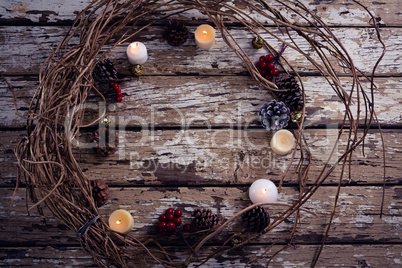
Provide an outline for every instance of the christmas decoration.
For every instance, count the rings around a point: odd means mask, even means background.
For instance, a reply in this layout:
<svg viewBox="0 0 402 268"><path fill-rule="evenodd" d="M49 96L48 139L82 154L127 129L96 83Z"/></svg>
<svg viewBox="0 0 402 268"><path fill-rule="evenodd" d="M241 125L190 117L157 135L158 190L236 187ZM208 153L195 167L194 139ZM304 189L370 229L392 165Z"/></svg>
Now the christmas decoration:
<svg viewBox="0 0 402 268"><path fill-rule="evenodd" d="M109 127L111 122L110 118L106 117L102 117L104 118L100 119L100 125L104 126L105 127Z"/></svg>
<svg viewBox="0 0 402 268"><path fill-rule="evenodd" d="M138 77L142 76L144 72L144 69L142 65L138 64L134 65L133 65L131 69L132 74Z"/></svg>
<svg viewBox="0 0 402 268"><path fill-rule="evenodd" d="M282 91L275 91L275 93L279 98L282 101L289 107L291 111L303 111L303 98L302 93L295 76L286 73L282 73L277 76L275 80L275 84L277 85L279 90L284 90Z"/></svg>
<svg viewBox="0 0 402 268"><path fill-rule="evenodd" d="M267 130L279 130L287 126L290 119L290 109L286 107L286 105L282 102L274 100L263 104L260 108L258 113L262 126Z"/></svg>
<svg viewBox="0 0 402 268"><path fill-rule="evenodd" d="M264 40L259 36L255 36L257 37L254 37L252 41L252 45L255 49L259 49L263 47L264 43Z"/></svg>
<svg viewBox="0 0 402 268"><path fill-rule="evenodd" d="M109 189L108 185L102 180L99 179L95 180L89 181L92 189L92 195L94 199L96 206L99 207L103 206L107 201L109 197Z"/></svg>
<svg viewBox="0 0 402 268"><path fill-rule="evenodd" d="M182 224L182 221L180 217L182 216L182 211L178 209L176 210L171 209L173 208L168 208L165 212L165 213L159 216L159 224L157 229L158 229L159 234L163 236L166 235L171 235L176 229L176 228Z"/></svg>
<svg viewBox="0 0 402 268"><path fill-rule="evenodd" d="M115 101L117 102L121 102L122 100L123 94L122 96L121 90L118 84L113 82L110 82L110 86L114 89L115 93Z"/></svg>
<svg viewBox="0 0 402 268"><path fill-rule="evenodd" d="M241 238L242 237L236 237L234 238L230 241L231 248L232 247L236 247L240 245L243 241Z"/></svg>
<svg viewBox="0 0 402 268"><path fill-rule="evenodd" d="M300 123L302 118L302 112L298 111L295 111L291 112L291 121L294 123Z"/></svg>
<svg viewBox="0 0 402 268"><path fill-rule="evenodd" d="M264 207L260 206L258 206L246 212L242 215L242 219L244 227L249 231L255 232L259 232L269 225L270 221L270 219L269 215L267 211Z"/></svg>
<svg viewBox="0 0 402 268"><path fill-rule="evenodd" d="M223 1L217 1L208 7L200 1L169 2L166 6L157 1L151 3L144 8L134 8L129 4L120 4L112 0L102 11L103 5L90 5L85 13L81 11L74 27L82 31L71 31L52 52L40 71L41 81L33 100L39 108L28 112L27 136L17 145L16 152L21 173L20 177L26 180L27 190L36 189L30 192L30 197L40 209L44 206L41 200L44 194L48 194L49 186L57 187L57 195L48 196L45 203L54 216L71 227L80 226L83 217L94 218L100 211L86 208L89 196L83 195L87 178L76 164L71 136L65 134L65 129L59 127L59 123L64 121L67 116L66 112L90 101L90 95L94 85L88 68L81 63L95 62L99 54L118 44L110 44L110 47L104 47L105 41L122 40L113 29L124 29L129 21L131 25L144 25L143 29L152 24L142 20L150 9L156 19L165 17L166 12L179 12L193 9L206 13L211 18L217 18L214 22L219 29L225 29L225 21L232 21L251 28L253 32L265 30L272 40L264 40L268 44L282 41L283 36L277 36L274 28L264 26L264 22L250 21L230 5L222 6ZM268 19L278 26L286 23L286 31L298 34L291 42L293 50L300 55L306 55L305 45L307 40L309 51L327 50L332 47L340 47L345 49L326 51L305 58L308 64L327 79L329 84L337 93L342 86L337 72L333 72L338 66L331 63L344 58L343 68L351 74L353 87L349 99L343 95L338 98L349 110L351 102L357 98L352 94L354 88L360 88L362 101L357 101L356 108L370 110L369 105L374 101L367 98L370 92L365 88L365 77L360 78L360 71L356 68L347 51L334 32L311 11L297 0L289 11L287 3L278 3L279 9L272 7L262 9L251 1L243 1L246 9L253 10L264 19ZM152 252L136 237L111 235L104 222L99 221L96 231L88 232L82 242L100 266L109 266L124 267L133 259L138 260L137 255L132 252ZM241 42L228 31L222 30L220 36L234 51L254 75L253 64L247 60L251 57L242 48L232 45ZM190 265L193 259L183 261L169 258L173 254L167 252L160 257L152 254L153 260L171 267ZM264 77L271 80L280 72L275 67L272 55L266 55L260 69L265 72ZM356 128L349 128L350 134L358 138L350 142L344 150L351 154L359 144L364 142L366 132L359 136ZM362 119L360 113L356 116L352 113L343 120L338 142L345 127ZM202 239L192 256L202 256L201 249L208 245L207 241L217 236L214 234ZM71 123L74 129L79 129L84 119L84 113L79 113ZM316 180L309 189L313 192L321 186L322 175L317 175ZM310 160L302 155L300 161L306 163L304 176L308 177L308 171L312 165ZM69 176L70 183L58 183L66 170L75 176ZM300 201L290 207L288 215L300 209ZM69 41L80 34L79 43L73 47ZM41 163L50 161L60 164L65 169ZM37 121L37 111L47 116ZM62 144L64 149L62 155L55 144ZM71 81L76 87L64 86L66 81ZM103 31L112 20L112 30ZM278 218L278 224L286 220L288 216ZM292 63L288 62L289 67L294 70L299 70ZM162 5L164 13L158 16L159 9ZM265 250L259 257L265 257L269 251ZM373 81L369 81L371 90L375 88ZM217 250L212 256L217 256L223 251ZM56 130L42 132L46 127ZM366 120L373 120L373 112ZM292 12L292 16L282 16L286 13ZM271 84L263 83L268 90ZM93 19L88 18L87 14L94 15ZM165 247L161 245L161 252L165 252ZM338 160L349 157L348 153ZM167 221L162 223L167 230ZM245 238L245 243L250 242L250 238ZM83 214L76 207L82 207ZM89 48L87 44L97 44ZM71 193L71 185L76 187ZM133 37L139 31L134 30ZM302 128L298 134L303 135ZM72 107L71 99L75 100ZM320 174L325 174L325 168ZM173 221L169 225L171 230Z"/></svg>
<svg viewBox="0 0 402 268"><path fill-rule="evenodd" d="M93 76L98 82L103 83L108 83L117 79L117 71L114 65L109 59L105 59L105 60L98 62L93 71Z"/></svg>
<svg viewBox="0 0 402 268"><path fill-rule="evenodd" d="M100 128L93 133L92 137L92 141L96 143L95 151L102 156L107 156L116 152L117 151L118 143L118 138L117 134L107 128ZM112 140L114 136L114 140L110 141L110 137Z"/></svg>
<svg viewBox="0 0 402 268"><path fill-rule="evenodd" d="M185 25L182 23L176 20L169 20L165 33L165 37L168 43L169 44L173 46L178 46L186 42L188 38L189 32Z"/></svg>
<svg viewBox="0 0 402 268"><path fill-rule="evenodd" d="M218 215L212 214L212 210L208 209L199 210L201 209L195 209L197 210L193 211L192 215L194 218L192 221L192 227L199 230L204 230L213 228L218 226L222 224L223 223L223 219L222 217Z"/></svg>
<svg viewBox="0 0 402 268"><path fill-rule="evenodd" d="M266 54L268 55L262 56L259 58L258 69L260 74L266 79L270 81L274 78L273 77L277 76L280 72L275 66L275 63L273 62L274 58L271 54Z"/></svg>

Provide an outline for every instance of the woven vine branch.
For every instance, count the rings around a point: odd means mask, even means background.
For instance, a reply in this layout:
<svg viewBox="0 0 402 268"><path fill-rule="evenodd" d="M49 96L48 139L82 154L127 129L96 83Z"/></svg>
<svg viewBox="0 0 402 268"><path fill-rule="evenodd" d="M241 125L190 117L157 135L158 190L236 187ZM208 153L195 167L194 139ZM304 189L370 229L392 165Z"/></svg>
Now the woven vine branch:
<svg viewBox="0 0 402 268"><path fill-rule="evenodd" d="M385 46L381 39L375 19L367 9L356 1L355 5L367 11L377 35L379 43L383 48L383 53L375 63L371 74L366 74L356 68L346 48L328 25L299 1L239 1L245 9L240 9L226 1L175 0L155 1L128 0L123 2L115 0L102 0L93 2L78 15L69 31L44 63L40 71L40 83L30 105L27 123L27 136L21 140L15 150L19 167L18 180L25 180L29 197L34 204L29 210L36 208L42 215L44 206L59 220L68 226L71 230L76 231L87 221L100 214L91 195L91 187L73 154L74 149L71 142L83 127L96 124L100 118L87 125L83 124L84 112L81 108L90 94L96 94L105 99L95 86L92 74L95 65L117 46L133 37L154 23L189 10L198 10L218 28L224 41L242 61L256 83L270 92L275 98L276 85L261 76L247 52L234 37L225 21L244 25L244 31L265 37L265 48L273 54L279 54L269 40L276 40L303 56L327 81L345 108L344 118L340 124L337 141L320 174L314 178L309 178L312 156L303 133L304 107L302 121L295 132L298 146L294 150L288 166L281 179L280 186L289 170L293 168L298 176L300 188L299 199L293 203L271 222L264 232L270 232L291 215L295 215L293 230L280 241L290 241L282 249L292 244L302 205L308 201L339 164L342 170L339 180L334 208L326 232L327 237L336 207L344 171L350 165L352 154L357 147L362 145L372 123L376 121L374 92L376 88L373 81L376 68L385 51ZM204 244L216 236L241 214L255 206L254 204L242 210L217 229L203 234L203 238L191 246L193 250L185 260L173 261L173 255L157 241L157 237L129 235L122 235L111 230L105 222L98 220L79 237L82 245L101 267L127 267L138 254L145 253L150 257L148 261L170 266L186 266L191 263L201 264L233 248L226 246L229 240L222 241L222 246L210 254L200 254L205 248ZM305 102L309 92L304 86L298 70L282 55L279 62L284 70L293 73L300 82ZM336 164L329 165L340 137L345 133L348 137L347 147L336 160ZM349 89L344 88L339 77L342 68L354 81ZM292 166L296 151L300 151L301 157L296 167ZM261 234L250 236L237 246L242 246ZM265 249L264 253L249 263L265 256L275 243ZM361 82L365 79L370 80L370 88L365 88ZM307 46L304 51L300 45L300 37ZM118 40L113 44L109 44L113 37ZM277 255L278 251L271 256L268 262ZM266 26L267 22L277 26L273 27ZM358 114L353 114L352 108L356 108ZM292 14L291 19L287 18L286 13ZM313 267L318 259L318 255L313 261ZM79 43L72 41L79 36ZM308 180L311 186L306 188ZM108 50L104 45L111 45Z"/></svg>

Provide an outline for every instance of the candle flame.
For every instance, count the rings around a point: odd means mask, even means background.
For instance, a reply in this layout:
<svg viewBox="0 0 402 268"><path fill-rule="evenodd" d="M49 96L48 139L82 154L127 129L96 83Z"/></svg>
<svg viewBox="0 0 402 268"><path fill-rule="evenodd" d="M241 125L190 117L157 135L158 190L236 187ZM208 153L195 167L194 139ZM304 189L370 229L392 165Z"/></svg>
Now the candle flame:
<svg viewBox="0 0 402 268"><path fill-rule="evenodd" d="M203 33L204 34L206 35L208 32L204 30Z"/></svg>
<svg viewBox="0 0 402 268"><path fill-rule="evenodd" d="M118 224L121 224L121 220L117 220L116 223L116 224L120 225Z"/></svg>
<svg viewBox="0 0 402 268"><path fill-rule="evenodd" d="M267 189L264 189L262 190L264 194L267 192Z"/></svg>
<svg viewBox="0 0 402 268"><path fill-rule="evenodd" d="M283 143L281 144L287 144L287 142L288 142L286 138L282 138L281 142Z"/></svg>
<svg viewBox="0 0 402 268"><path fill-rule="evenodd" d="M134 43L130 44L132 48L136 48L137 47L137 43Z"/></svg>

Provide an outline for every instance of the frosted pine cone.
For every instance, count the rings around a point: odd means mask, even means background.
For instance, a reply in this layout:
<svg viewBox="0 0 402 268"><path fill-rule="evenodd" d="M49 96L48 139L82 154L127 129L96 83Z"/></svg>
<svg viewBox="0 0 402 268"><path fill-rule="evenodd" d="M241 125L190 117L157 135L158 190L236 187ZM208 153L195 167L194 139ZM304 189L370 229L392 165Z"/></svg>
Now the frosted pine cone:
<svg viewBox="0 0 402 268"><path fill-rule="evenodd" d="M267 130L279 130L284 128L287 126L290 119L290 109L286 107L286 106L283 102L279 102L273 99L271 102L265 103L260 107L258 115L259 115L262 126Z"/></svg>

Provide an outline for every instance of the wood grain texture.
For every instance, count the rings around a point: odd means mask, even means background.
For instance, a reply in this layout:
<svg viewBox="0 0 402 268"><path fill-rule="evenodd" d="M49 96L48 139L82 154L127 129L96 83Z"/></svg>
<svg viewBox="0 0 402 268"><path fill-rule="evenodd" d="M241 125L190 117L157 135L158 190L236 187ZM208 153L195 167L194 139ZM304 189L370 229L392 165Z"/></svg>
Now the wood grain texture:
<svg viewBox="0 0 402 268"><path fill-rule="evenodd" d="M255 179L270 178L277 184L290 156L278 157L271 152L268 143L272 134L260 128L255 114L262 102L272 98L252 81L241 62L218 36L216 45L209 51L197 50L192 36L182 47L171 48L162 37L164 21L140 33L136 40L146 43L150 59L145 65L145 75L139 79L133 78L125 54L126 43L118 47L109 55L118 68L120 85L124 95L123 102L118 104L113 101L113 93L106 93L110 117L120 128L118 153L107 158L98 157L91 149L76 149L83 170L89 179L104 179L111 187L110 201L99 210L105 222L113 209L126 208L135 216L135 226L132 234L154 234L157 217L169 206L182 208L186 222L192 210L199 207L209 208L227 218L249 205L247 189ZM369 132L364 155L360 147L356 150L352 162L351 182L345 173L336 213L327 243L316 267L399 267L402 263L401 227L402 223L402 147L401 143L402 109L401 63L402 52L400 0L380 1L361 0L377 16L381 16L381 34L389 49L376 75L379 92L375 93L379 121L384 126L385 152L387 171L383 218L379 217L382 194L382 146L378 129ZM4 83L0 81L0 267L96 267L91 257L82 249L74 233L47 213L45 219L38 216L35 210L28 216L24 184L17 192L15 203L10 202L16 180L16 159L12 150L25 133L21 131L27 121L15 115L12 95ZM71 1L13 0L0 2L0 69L15 88L19 113L25 114L38 82L38 75L41 64L60 41L78 12L88 5L90 0ZM332 90L304 58L289 49L283 54L303 75L303 82L307 92L307 107L306 136L314 155L309 184L317 177L337 133L336 126L343 112ZM366 72L371 70L380 51L373 30L368 27L369 16L346 0L304 0L303 2L329 24L348 49L357 67ZM296 246L283 251L271 262L269 267L309 267L323 237L332 207L340 172L338 168L304 207L317 212L316 216L303 213L296 236ZM274 239L287 235L293 226L291 221L286 221L276 229L243 248L210 260L204 267L241 267L260 254ZM227 21L231 31L245 50L255 61L268 51L252 49L250 43L253 36L247 33L237 24ZM279 201L295 202L299 194L297 174L293 171L287 176ZM205 22L205 17L197 12L191 11L176 17L187 22L191 33L199 23ZM161 240L173 252L185 252L184 244L174 237ZM223 233L222 237L242 231L238 221ZM285 207L270 207L271 218L275 219ZM350 79L337 67L347 90L350 86ZM88 109L88 120L95 118L98 112L96 106L94 110ZM262 258L252 267L265 267L267 258ZM83 130L79 141L86 142L90 132ZM215 239L204 254L209 253L218 246ZM342 137L338 152L343 150L348 137ZM279 49L281 44L267 37L273 47ZM271 21L261 20L277 33ZM301 41L301 47L311 55L309 47ZM274 246L267 256L272 255L281 246ZM241 9L240 1L230 0L232 4ZM91 96L88 102L97 103L99 98ZM292 167L297 165L298 153Z"/></svg>
<svg viewBox="0 0 402 268"><path fill-rule="evenodd" d="M189 223L191 211L200 207L210 208L227 219L250 204L248 196L248 187L161 187L144 187L132 188L120 187L111 189L109 202L100 209L101 219L106 222L111 212L120 208L128 210L133 216L135 222L133 235L150 234L156 235L156 227L159 215L165 211L167 207L181 208L184 214L183 221ZM400 241L402 218L402 186L385 187L385 200L384 215L380 218L380 207L383 188L375 186L363 186L361 187L344 187L341 191L337 210L328 239L328 243L396 243ZM45 245L79 245L79 241L73 232L67 229L65 225L52 218L47 219L45 223L33 210L29 216L26 211L25 192L22 188L17 192L14 204L10 205L13 189L0 189L2 197L0 203L2 210L0 214L0 246ZM302 212L302 217L295 235L295 242L305 244L321 243L324 232L323 226L327 224L336 192L336 187L321 187L317 192L304 206L317 214L316 216ZM288 221L281 224L273 230L254 240L255 243L271 244L277 238L281 237L285 238L290 232L293 225L291 216ZM280 194L278 200L289 204L297 200L299 193L295 187L284 187ZM223 232L220 236L223 240L234 233L242 233L241 222L237 221ZM273 206L268 209L273 220L287 207ZM160 240L163 244L174 245L179 241L173 237Z"/></svg>
<svg viewBox="0 0 402 268"><path fill-rule="evenodd" d="M235 77L231 76L224 77L192 76L146 76L139 79L129 77L121 80L120 87L124 96L122 103L115 103L114 98L114 92L104 85L100 86L100 90L106 96L108 113L115 123L123 129L134 127L149 128L152 124L156 127L178 127L182 128L203 127L226 127L231 128L255 126L261 126L257 115L259 107L265 102L273 99L269 92L257 86L250 76ZM344 108L332 89L322 77L303 77L306 94L306 127L324 126L342 123ZM376 110L379 121L383 126L402 126L402 78L396 77L389 78L379 78L375 80L380 90L374 93ZM31 76L21 76L11 77L6 77L15 89L18 112L25 116L38 83L38 78ZM11 92L5 83L0 83L0 94L4 98L0 98L0 127L23 127L27 121L16 115ZM105 105L100 97L93 96L87 100L88 105L85 123L90 123L102 114ZM351 90L351 78L342 78L345 89ZM369 89L369 82L362 84ZM356 113L356 106L351 109ZM363 117L361 124L364 124Z"/></svg>
<svg viewBox="0 0 402 268"><path fill-rule="evenodd" d="M208 75L229 75L246 74L247 70L241 61L220 37L221 33L217 32L216 43L210 51L197 49L192 33L189 39L182 47L171 47L163 38L163 26L152 26L144 30L134 39L120 45L111 51L110 56L117 65L118 71L123 75L130 75L130 65L126 56L126 46L133 41L142 41L147 47L149 56L147 61L144 65L146 75L181 75L185 74ZM0 27L0 49L5 52L0 56L1 63L0 71L12 75L37 74L43 61L50 55L51 49L55 48L70 27L28 27L24 26L18 27ZM382 51L376 37L375 31L370 28L334 28L333 32L342 42L346 48L356 67L369 74ZM381 28L382 38L388 48L387 52L382 63L378 66L377 75L384 75L388 76L399 75L402 71L400 60L402 53L402 42L399 37L402 33L400 28ZM251 41L254 36L242 28L233 26L229 31L251 59L257 62L260 55L265 55L268 51L264 49L257 50L252 47ZM283 56L289 61L296 70L306 75L317 74L317 70L313 66L304 56L289 48ZM319 59L311 47L296 34L292 33L294 39L302 50L314 59ZM282 44L270 36L261 33L274 49L280 50ZM330 55L329 58L340 74L345 73ZM276 28L271 31L285 40L290 40ZM195 27L189 27L190 32L194 33ZM72 44L79 41L72 38ZM115 43L116 39L109 41ZM111 46L105 46L106 50Z"/></svg>
<svg viewBox="0 0 402 268"><path fill-rule="evenodd" d="M127 186L140 185L209 185L248 184L259 178L268 178L278 183L288 163L290 156L280 157L272 153L269 143L272 134L263 130L214 130L191 130L183 131L177 130L153 131L119 131L119 152L108 157L97 156L91 149L82 149L75 159L81 161L81 167L89 179L103 179L110 185L123 185ZM378 129L368 134L364 155L361 147L356 149L352 162L351 185L382 184L383 180L383 160L381 156L382 146ZM336 135L338 131L334 129L322 130L312 129L306 131L306 139L310 144L310 148L314 156L308 182L313 183L321 170L328 154L334 145ZM24 132L2 131L0 135L0 142L1 146L0 155L1 162L0 169L1 178L0 185L7 186L15 186L16 166L16 160L13 150L18 140L23 137ZM398 184L402 183L401 153L400 132L396 130L384 130L387 174L386 180L387 184ZM294 171L300 156L297 152L290 173L285 180L285 185L298 183L298 178ZM324 184L338 184L340 172L338 167L328 178ZM346 136L337 149L338 153L343 152L346 140ZM349 186L349 178L347 173L342 182Z"/></svg>
<svg viewBox="0 0 402 268"><path fill-rule="evenodd" d="M30 1L3 1L0 5L0 23L5 24L70 24L77 14L88 5L91 1L89 0L66 2L62 0L48 1L32 0ZM302 2L311 9L316 11L316 13L326 24L335 26L339 25L360 26L367 26L369 22L367 13L356 5L352 5L351 1L333 0L320 1L312 0L303 0ZM391 0L386 2L365 0L360 0L362 4L368 7L373 14L382 18L381 23L390 26L401 26L401 15L398 11L399 4L398 0ZM205 20L205 16L196 11L189 11L176 17L180 19L184 19L193 18L194 23L200 23ZM226 1L247 12L248 12L240 2L235 0ZM283 10L277 3L269 2L273 7L277 8L281 11ZM272 24L272 22L257 17L260 21L268 24ZM291 18L291 13L283 12L283 15Z"/></svg>
<svg viewBox="0 0 402 268"><path fill-rule="evenodd" d="M52 267L98 267L82 248L76 247L62 247L48 246L46 247L36 247L30 248L12 247L2 248L0 255L0 265L10 267L39 267L43 268ZM338 266L345 267L396 267L401 264L401 259L402 245L362 245L328 245L324 247L322 257L316 267L321 268L334 267ZM312 260L319 247L316 245L297 245L280 253L277 257L273 259L268 267L298 268L303 267L308 267L310 263L308 260ZM262 253L263 249L258 245L251 245L229 253L223 258L214 258L207 262L205 266L216 267L234 267L243 268L246 263L252 259L248 256L254 256ZM268 258L264 257L253 264L253 267L265 266ZM275 245L269 252L268 257L281 248ZM141 263L142 267L159 267L156 265L145 265ZM378 254L383 254L382 258L378 258ZM185 256L178 257L184 258Z"/></svg>

